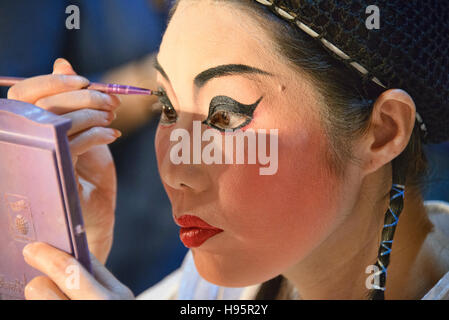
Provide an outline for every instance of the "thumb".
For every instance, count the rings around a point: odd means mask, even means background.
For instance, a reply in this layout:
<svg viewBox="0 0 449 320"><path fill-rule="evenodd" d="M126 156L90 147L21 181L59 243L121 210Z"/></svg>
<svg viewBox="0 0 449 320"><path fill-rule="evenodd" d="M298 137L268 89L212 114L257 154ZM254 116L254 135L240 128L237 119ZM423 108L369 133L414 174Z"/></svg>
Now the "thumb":
<svg viewBox="0 0 449 320"><path fill-rule="evenodd" d="M59 58L55 60L53 67L53 73L54 75L58 74L71 75L76 75L76 73L73 69L71 65L66 59L62 58Z"/></svg>

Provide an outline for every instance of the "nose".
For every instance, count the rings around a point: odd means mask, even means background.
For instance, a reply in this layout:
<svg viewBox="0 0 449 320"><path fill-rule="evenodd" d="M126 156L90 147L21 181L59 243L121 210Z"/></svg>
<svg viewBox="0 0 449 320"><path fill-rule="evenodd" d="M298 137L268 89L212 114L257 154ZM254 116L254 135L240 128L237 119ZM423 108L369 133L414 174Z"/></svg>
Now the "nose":
<svg viewBox="0 0 449 320"><path fill-rule="evenodd" d="M167 185L173 189L183 191L189 191L195 193L199 193L207 190L210 184L207 174L201 165L183 164L173 164L170 160L170 156L165 157L160 166L160 173L162 181Z"/></svg>
<svg viewBox="0 0 449 320"><path fill-rule="evenodd" d="M161 179L163 183L173 189L183 191L188 191L194 193L199 193L208 189L211 184L210 177L205 165L197 162L193 163L192 123L187 127L185 122L183 126L179 122L178 125L170 128L160 128L156 138L156 151ZM173 152L184 152L187 150L188 155L182 163L173 159ZM171 136L179 137L183 136L180 140L171 141ZM179 147L184 144L182 149ZM176 132L173 130L179 130Z"/></svg>

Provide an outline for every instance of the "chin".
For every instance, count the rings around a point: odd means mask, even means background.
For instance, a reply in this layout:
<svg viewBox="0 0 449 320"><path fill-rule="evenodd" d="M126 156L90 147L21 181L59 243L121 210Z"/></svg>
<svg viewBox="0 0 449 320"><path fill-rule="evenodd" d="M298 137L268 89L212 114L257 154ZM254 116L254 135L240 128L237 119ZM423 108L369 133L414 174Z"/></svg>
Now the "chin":
<svg viewBox="0 0 449 320"><path fill-rule="evenodd" d="M196 268L201 277L207 281L216 285L226 287L246 287L262 283L271 279L280 274L275 272L270 272L261 267L260 262L255 259L239 259L235 256L231 257L227 257L222 255L205 252L201 252L201 250L192 250L193 255Z"/></svg>

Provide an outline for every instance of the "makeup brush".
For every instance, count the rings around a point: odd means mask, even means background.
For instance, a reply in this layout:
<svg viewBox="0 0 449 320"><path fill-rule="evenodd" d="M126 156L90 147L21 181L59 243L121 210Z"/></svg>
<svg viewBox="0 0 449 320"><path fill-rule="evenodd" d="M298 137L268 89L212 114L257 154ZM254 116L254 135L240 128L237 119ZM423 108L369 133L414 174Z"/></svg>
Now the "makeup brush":
<svg viewBox="0 0 449 320"><path fill-rule="evenodd" d="M163 94L160 91L156 91L148 89L131 86L126 85L112 84L95 83L91 83L85 88L87 89L100 91L108 94L131 95L155 95L159 96ZM0 86L4 86L9 87L27 78L15 77L10 77L0 76Z"/></svg>

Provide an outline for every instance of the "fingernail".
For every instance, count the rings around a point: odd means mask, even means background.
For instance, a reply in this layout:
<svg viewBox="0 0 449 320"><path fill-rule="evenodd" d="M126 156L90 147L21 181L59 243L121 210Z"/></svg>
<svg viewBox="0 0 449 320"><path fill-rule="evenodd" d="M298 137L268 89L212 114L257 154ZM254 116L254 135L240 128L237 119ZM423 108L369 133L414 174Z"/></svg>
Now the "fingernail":
<svg viewBox="0 0 449 320"><path fill-rule="evenodd" d="M110 124L112 121L116 119L116 115L115 112L110 111L112 112L107 112L106 118L105 121L106 124Z"/></svg>
<svg viewBox="0 0 449 320"><path fill-rule="evenodd" d="M82 83L83 85L84 86L82 87L87 86L91 83L90 82L87 78L81 76L75 75L77 76L73 76L76 77L77 81Z"/></svg>
<svg viewBox="0 0 449 320"><path fill-rule="evenodd" d="M36 291L34 287L29 284L27 284L24 289L24 294L27 300L32 299L33 299L34 294Z"/></svg>
<svg viewBox="0 0 449 320"><path fill-rule="evenodd" d="M121 136L122 135L121 131L118 130L113 128L107 128L107 129L111 135L117 138Z"/></svg>
<svg viewBox="0 0 449 320"><path fill-rule="evenodd" d="M85 87L89 85L89 80L81 76L75 75L61 75L62 80L68 85L70 85L78 87Z"/></svg>
<svg viewBox="0 0 449 320"><path fill-rule="evenodd" d="M112 96L105 94L106 97L105 98L106 103L114 108L118 107L120 104L120 100L116 99Z"/></svg>
<svg viewBox="0 0 449 320"><path fill-rule="evenodd" d="M31 255L33 248L33 243L29 243L31 244L28 244L24 247L22 252L24 256L28 256L27 257Z"/></svg>
<svg viewBox="0 0 449 320"><path fill-rule="evenodd" d="M62 58L57 58L55 61L54 65L64 64L65 65L71 66L66 59Z"/></svg>

